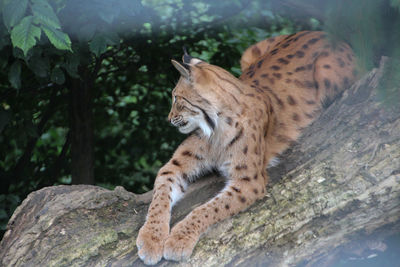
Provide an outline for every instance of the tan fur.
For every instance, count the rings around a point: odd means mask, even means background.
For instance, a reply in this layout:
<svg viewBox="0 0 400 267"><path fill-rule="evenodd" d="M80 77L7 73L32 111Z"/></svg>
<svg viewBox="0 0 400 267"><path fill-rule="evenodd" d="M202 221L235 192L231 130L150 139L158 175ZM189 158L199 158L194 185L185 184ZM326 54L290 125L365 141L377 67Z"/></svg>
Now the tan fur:
<svg viewBox="0 0 400 267"><path fill-rule="evenodd" d="M356 74L353 53L348 45L342 44L333 49L322 32L301 32L292 35L275 37L260 42L248 48L242 56L241 63L243 73L239 80L225 70L197 59L177 67L185 77L181 78L173 92L173 105L168 119L183 132L191 130L190 126L199 125L178 148L169 162L160 169L155 182L153 197L145 224L141 229L137 241L139 255L146 264L155 264L162 258L180 260L189 258L200 235L211 225L235 214L249 206L256 200L262 198L268 178L266 168L270 160L282 153L289 145L297 139L302 129L311 123L319 114L323 101L331 101L333 97L353 83ZM184 193L188 184L202 173L213 168L218 168L227 179L227 185L217 196L201 206L196 208L169 231L169 224L171 207ZM195 120L194 125L187 122ZM185 68L190 68L187 73Z"/></svg>

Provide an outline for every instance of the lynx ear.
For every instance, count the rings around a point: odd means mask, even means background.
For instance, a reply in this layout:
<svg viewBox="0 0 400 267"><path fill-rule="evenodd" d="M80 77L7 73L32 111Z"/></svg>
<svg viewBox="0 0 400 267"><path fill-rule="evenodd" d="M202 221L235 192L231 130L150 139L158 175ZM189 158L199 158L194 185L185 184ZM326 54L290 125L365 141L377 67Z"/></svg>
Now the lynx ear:
<svg viewBox="0 0 400 267"><path fill-rule="evenodd" d="M174 66L180 73L184 78L189 79L190 77L190 67L189 65L185 63L181 63L174 60L171 60L171 61Z"/></svg>

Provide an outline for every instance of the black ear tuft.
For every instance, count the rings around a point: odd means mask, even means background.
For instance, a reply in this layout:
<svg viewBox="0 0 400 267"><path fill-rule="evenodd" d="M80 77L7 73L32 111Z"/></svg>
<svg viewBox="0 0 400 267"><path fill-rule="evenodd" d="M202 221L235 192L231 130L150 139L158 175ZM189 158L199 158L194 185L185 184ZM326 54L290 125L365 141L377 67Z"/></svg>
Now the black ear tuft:
<svg viewBox="0 0 400 267"><path fill-rule="evenodd" d="M183 61L183 63L189 64L191 60L193 57L189 55L185 46L183 46L183 48L184 54L182 59Z"/></svg>

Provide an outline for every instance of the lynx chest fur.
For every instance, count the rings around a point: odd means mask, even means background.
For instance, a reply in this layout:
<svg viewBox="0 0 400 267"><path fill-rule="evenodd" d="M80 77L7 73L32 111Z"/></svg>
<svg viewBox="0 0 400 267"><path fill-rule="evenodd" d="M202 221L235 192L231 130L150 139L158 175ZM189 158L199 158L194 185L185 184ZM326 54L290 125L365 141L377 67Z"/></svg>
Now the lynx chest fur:
<svg viewBox="0 0 400 267"><path fill-rule="evenodd" d="M178 147L173 156L159 171L154 186L153 198L145 223L139 232L137 243L139 256L147 264L155 264L163 258L170 260L183 260L189 257L201 234L211 225L237 213L264 196L265 186L268 181L267 166L294 141L298 138L302 129L311 123L319 115L323 101L330 101L337 95L352 84L356 76L354 55L349 46L343 43L332 46L328 41L325 33L309 31L267 39L249 47L244 53L241 60L242 76L238 79L223 69L192 57L185 52L182 62L171 61L182 76L172 92L172 106L168 119L180 132L189 134L188 138ZM215 197L194 210L170 230L169 222L172 207L184 194L189 183L205 172L215 168L219 169L227 180L225 188Z"/></svg>

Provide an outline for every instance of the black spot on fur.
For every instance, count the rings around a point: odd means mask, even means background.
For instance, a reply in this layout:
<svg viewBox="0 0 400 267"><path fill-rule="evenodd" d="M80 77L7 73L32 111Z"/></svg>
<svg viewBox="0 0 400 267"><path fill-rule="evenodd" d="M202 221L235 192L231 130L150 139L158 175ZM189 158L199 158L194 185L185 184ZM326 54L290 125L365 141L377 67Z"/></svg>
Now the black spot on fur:
<svg viewBox="0 0 400 267"><path fill-rule="evenodd" d="M306 55L305 54L303 51L299 50L298 51L297 50L295 54L298 58L302 58Z"/></svg>
<svg viewBox="0 0 400 267"><path fill-rule="evenodd" d="M238 193L241 193L241 190L238 188L234 186L230 187L233 188L231 189Z"/></svg>
<svg viewBox="0 0 400 267"><path fill-rule="evenodd" d="M308 44L312 45L319 41L321 39L317 38L313 38L309 40L308 43Z"/></svg>
<svg viewBox="0 0 400 267"><path fill-rule="evenodd" d="M173 165L180 167L181 165L179 161L175 159L173 159L172 162Z"/></svg>
<svg viewBox="0 0 400 267"><path fill-rule="evenodd" d="M242 137L243 133L243 129L242 127L239 131L229 143L228 145L229 147L231 146L238 140Z"/></svg>
<svg viewBox="0 0 400 267"><path fill-rule="evenodd" d="M352 56L349 54L346 55L348 60L351 62L353 61Z"/></svg>
<svg viewBox="0 0 400 267"><path fill-rule="evenodd" d="M345 66L345 62L340 58L337 58L337 61L340 67L343 68Z"/></svg>
<svg viewBox="0 0 400 267"><path fill-rule="evenodd" d="M235 166L235 169L238 170L244 170L248 168L246 164L243 164Z"/></svg>
<svg viewBox="0 0 400 267"><path fill-rule="evenodd" d="M297 67L295 70L295 72L305 71L306 69L306 67L304 66L299 66L301 67Z"/></svg>
<svg viewBox="0 0 400 267"><path fill-rule="evenodd" d="M250 180L250 178L246 176L244 177L242 177L241 180L247 182L251 181Z"/></svg>
<svg viewBox="0 0 400 267"><path fill-rule="evenodd" d="M283 58L279 58L277 61L282 64L286 64L285 65L289 64L289 61Z"/></svg>
<svg viewBox="0 0 400 267"><path fill-rule="evenodd" d="M326 79L324 79L324 82L325 88L329 89L331 87L331 83L330 80Z"/></svg>
<svg viewBox="0 0 400 267"><path fill-rule="evenodd" d="M182 154L183 156L187 156L191 157L193 155L192 152L185 150L187 151L183 151Z"/></svg>
<svg viewBox="0 0 400 267"><path fill-rule="evenodd" d="M183 184L179 184L180 189L183 194L185 191L183 186L181 185Z"/></svg>
<svg viewBox="0 0 400 267"><path fill-rule="evenodd" d="M279 50L278 48L275 49L270 52L271 55L275 55Z"/></svg>
<svg viewBox="0 0 400 267"><path fill-rule="evenodd" d="M288 95L287 98L287 102L290 103L288 104L293 106L297 104L296 100L292 97L294 96Z"/></svg>

